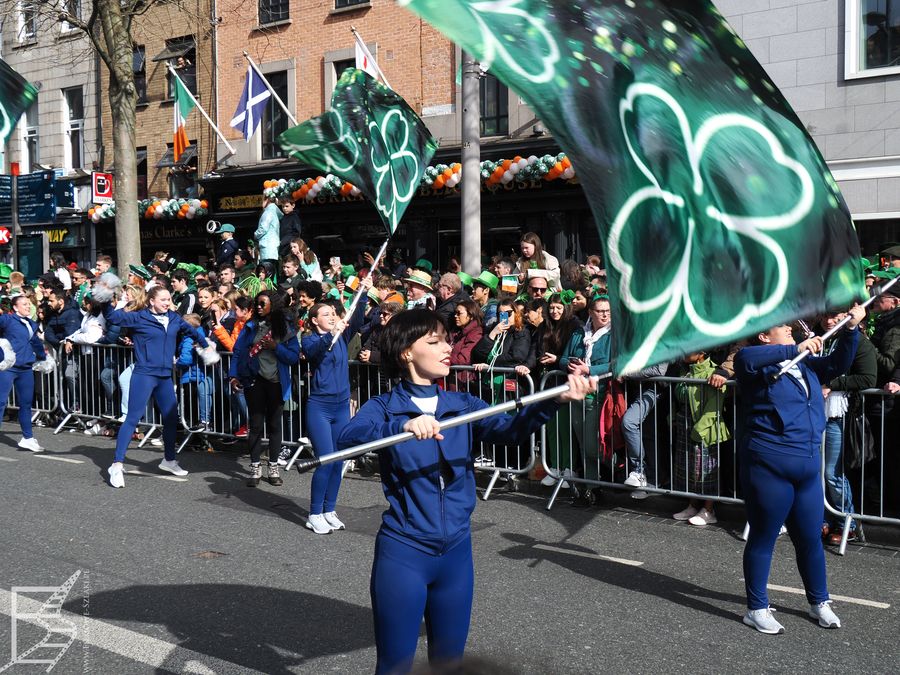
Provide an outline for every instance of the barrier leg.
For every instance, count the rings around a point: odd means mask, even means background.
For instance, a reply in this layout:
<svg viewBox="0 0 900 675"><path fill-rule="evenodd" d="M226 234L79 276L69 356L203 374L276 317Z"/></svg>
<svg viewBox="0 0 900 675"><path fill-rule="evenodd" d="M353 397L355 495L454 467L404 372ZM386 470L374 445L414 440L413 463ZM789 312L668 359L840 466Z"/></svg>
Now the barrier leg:
<svg viewBox="0 0 900 675"><path fill-rule="evenodd" d="M482 498L485 501L487 501L494 486L500 475L500 471L496 469L493 474L488 486Z"/></svg>
<svg viewBox="0 0 900 675"><path fill-rule="evenodd" d="M852 521L852 517L848 514L844 519L842 536L838 552L841 556L845 555L846 550L850 531L850 526Z"/></svg>
<svg viewBox="0 0 900 675"><path fill-rule="evenodd" d="M153 434L157 429L156 425L149 425L147 432L145 433L138 446L139 448L143 448L147 444L151 438Z"/></svg>
<svg viewBox="0 0 900 675"><path fill-rule="evenodd" d="M187 446L191 439L194 434L192 431L188 431L186 436L176 450L176 454L180 454L183 449Z"/></svg>
<svg viewBox="0 0 900 675"><path fill-rule="evenodd" d="M60 432L65 426L68 422L74 415L71 413L67 413L66 415L54 431L54 435L59 434Z"/></svg>
<svg viewBox="0 0 900 675"><path fill-rule="evenodd" d="M749 536L750 527L749 522L746 522L741 537L741 539L746 542Z"/></svg>
<svg viewBox="0 0 900 675"><path fill-rule="evenodd" d="M546 507L546 510L551 510L559 493L563 486L563 484L566 482L561 475L555 485L550 499Z"/></svg>

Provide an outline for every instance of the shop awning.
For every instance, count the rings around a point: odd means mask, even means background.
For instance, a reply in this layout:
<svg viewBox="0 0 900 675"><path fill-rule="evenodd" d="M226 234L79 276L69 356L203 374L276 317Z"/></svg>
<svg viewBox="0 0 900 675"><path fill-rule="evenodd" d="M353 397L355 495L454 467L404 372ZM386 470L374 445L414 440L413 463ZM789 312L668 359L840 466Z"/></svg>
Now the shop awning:
<svg viewBox="0 0 900 675"><path fill-rule="evenodd" d="M161 52L151 59L155 62L166 61L184 56L194 48L193 40L169 45Z"/></svg>

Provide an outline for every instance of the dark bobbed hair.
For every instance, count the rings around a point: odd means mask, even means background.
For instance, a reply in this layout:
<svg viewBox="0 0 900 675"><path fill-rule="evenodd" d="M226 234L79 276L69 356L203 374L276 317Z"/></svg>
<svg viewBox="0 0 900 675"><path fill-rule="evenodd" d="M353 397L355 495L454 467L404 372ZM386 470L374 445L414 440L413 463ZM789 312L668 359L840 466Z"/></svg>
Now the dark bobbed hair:
<svg viewBox="0 0 900 675"><path fill-rule="evenodd" d="M408 365L403 355L417 340L444 327L444 323L440 315L433 310L423 309L412 309L397 313L386 326L381 338L381 365L387 377L405 377L408 372Z"/></svg>

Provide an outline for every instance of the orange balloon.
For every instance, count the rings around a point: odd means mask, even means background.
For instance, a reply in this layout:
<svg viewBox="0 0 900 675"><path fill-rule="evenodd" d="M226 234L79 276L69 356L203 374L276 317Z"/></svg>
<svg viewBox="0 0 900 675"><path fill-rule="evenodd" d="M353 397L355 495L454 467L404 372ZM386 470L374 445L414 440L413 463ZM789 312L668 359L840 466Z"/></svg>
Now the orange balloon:
<svg viewBox="0 0 900 675"><path fill-rule="evenodd" d="M204 209L208 208L208 201L206 200L201 200L200 205L202 206L200 207Z"/></svg>
<svg viewBox="0 0 900 675"><path fill-rule="evenodd" d="M93 208L89 208L88 213L89 216L91 216L95 213L95 209Z"/></svg>
<svg viewBox="0 0 900 675"><path fill-rule="evenodd" d="M450 168L446 168L442 173L442 174L446 180L447 179L451 178L453 174L453 170Z"/></svg>
<svg viewBox="0 0 900 675"><path fill-rule="evenodd" d="M177 218L180 219L185 219L186 217L186 212L182 211L179 211L177 214Z"/></svg>
<svg viewBox="0 0 900 675"><path fill-rule="evenodd" d="M445 179L443 174L439 174L435 179L433 185L434 189L441 189L444 187Z"/></svg>

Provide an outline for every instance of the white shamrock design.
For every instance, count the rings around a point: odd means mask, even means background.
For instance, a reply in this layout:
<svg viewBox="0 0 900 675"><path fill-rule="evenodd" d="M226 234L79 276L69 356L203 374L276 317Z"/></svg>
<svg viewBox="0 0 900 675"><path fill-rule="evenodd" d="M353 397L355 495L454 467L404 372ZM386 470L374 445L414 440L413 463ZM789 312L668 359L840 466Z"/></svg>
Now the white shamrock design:
<svg viewBox="0 0 900 675"><path fill-rule="evenodd" d="M397 203L408 203L412 198L417 188L420 174L418 157L408 149L410 132L409 125L401 110L393 109L386 114L380 125L374 121L369 123L369 129L374 138L376 134L381 137L382 144L372 144L371 157L372 166L379 175L375 186L377 197L376 206L391 224L391 231L395 230L399 221ZM402 141L397 148L392 148L390 140L391 136L390 129L392 124L402 124ZM380 164L375 152L381 154L382 148L388 156L385 162ZM406 166L411 161L415 169L408 170ZM389 177L389 185L383 184Z"/></svg>

